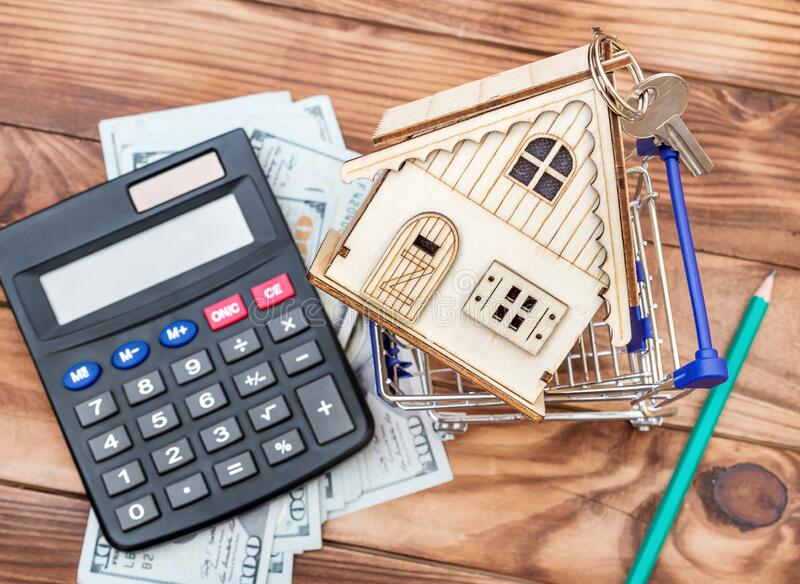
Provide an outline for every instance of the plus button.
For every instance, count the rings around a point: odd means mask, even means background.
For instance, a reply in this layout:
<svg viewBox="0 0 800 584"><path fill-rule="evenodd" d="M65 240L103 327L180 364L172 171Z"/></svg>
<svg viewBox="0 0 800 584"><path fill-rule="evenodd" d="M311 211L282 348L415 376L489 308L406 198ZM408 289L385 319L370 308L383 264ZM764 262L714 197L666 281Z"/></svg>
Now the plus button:
<svg viewBox="0 0 800 584"><path fill-rule="evenodd" d="M321 413L322 413L326 416L330 416L330 409L334 406L330 403L326 403L324 399L320 401L320 407L316 410Z"/></svg>

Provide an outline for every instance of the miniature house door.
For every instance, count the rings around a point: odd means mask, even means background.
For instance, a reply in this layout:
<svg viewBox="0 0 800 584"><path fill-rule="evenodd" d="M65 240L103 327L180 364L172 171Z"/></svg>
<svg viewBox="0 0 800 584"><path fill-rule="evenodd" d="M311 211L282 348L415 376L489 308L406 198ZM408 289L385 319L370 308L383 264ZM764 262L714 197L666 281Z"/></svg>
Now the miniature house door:
<svg viewBox="0 0 800 584"><path fill-rule="evenodd" d="M439 213L423 213L412 218L402 226L373 270L363 289L363 293L372 300L389 311L413 321L424 307L452 264L458 245L458 237L455 227L449 219Z"/></svg>

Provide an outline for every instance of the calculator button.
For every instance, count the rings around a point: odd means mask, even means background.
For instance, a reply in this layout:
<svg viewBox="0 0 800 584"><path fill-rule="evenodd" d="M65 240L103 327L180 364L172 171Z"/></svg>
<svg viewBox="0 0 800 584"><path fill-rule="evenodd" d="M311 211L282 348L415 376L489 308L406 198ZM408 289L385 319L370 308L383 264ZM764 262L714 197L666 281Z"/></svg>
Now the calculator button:
<svg viewBox="0 0 800 584"><path fill-rule="evenodd" d="M297 307L288 312L270 320L267 324L271 337L274 342L279 342L289 338L305 330L309 327L301 308Z"/></svg>
<svg viewBox="0 0 800 584"><path fill-rule="evenodd" d="M200 432L200 437L204 447L207 452L211 453L226 447L242 439L242 432L235 418L230 417Z"/></svg>
<svg viewBox="0 0 800 584"><path fill-rule="evenodd" d="M219 330L241 320L247 316L247 309L240 294L236 294L206 307L203 311L207 321L212 331Z"/></svg>
<svg viewBox="0 0 800 584"><path fill-rule="evenodd" d="M277 396L277 397L248 410L248 415L255 430L260 431L271 427L288 418L292 415L283 396Z"/></svg>
<svg viewBox="0 0 800 584"><path fill-rule="evenodd" d="M262 444L263 449L270 465L274 466L287 460L305 451L306 447L299 432L295 429Z"/></svg>
<svg viewBox="0 0 800 584"><path fill-rule="evenodd" d="M220 384L216 383L185 398L185 402L190 414L193 419L199 418L219 409L225 406L228 402L225 394Z"/></svg>
<svg viewBox="0 0 800 584"><path fill-rule="evenodd" d="M176 411L172 404L168 404L161 408L137 418L137 423L142 435L145 440L161 435L180 425L180 420Z"/></svg>
<svg viewBox="0 0 800 584"><path fill-rule="evenodd" d="M214 368L207 351L201 350L185 358L171 364L171 368L178 384L182 385L196 379L204 376L212 372Z"/></svg>
<svg viewBox="0 0 800 584"><path fill-rule="evenodd" d="M118 369L130 369L137 366L148 358L150 351L149 345L145 341L138 340L126 343L120 346L113 352L111 361L114 367Z"/></svg>
<svg viewBox="0 0 800 584"><path fill-rule="evenodd" d="M295 292L288 276L286 273L280 275L251 288L251 292L259 309L265 310L282 302L294 296Z"/></svg>
<svg viewBox="0 0 800 584"><path fill-rule="evenodd" d="M152 495L146 495L146 496L116 509L115 511L123 531L127 531L145 524L158 518L160 513Z"/></svg>
<svg viewBox="0 0 800 584"><path fill-rule="evenodd" d="M177 469L195 459L194 453L187 439L184 438L152 452L151 457L158 473L161 474Z"/></svg>
<svg viewBox="0 0 800 584"><path fill-rule="evenodd" d="M81 390L91 386L97 381L101 374L102 370L98 363L90 361L84 361L72 365L65 373L62 380L65 388L74 391Z"/></svg>
<svg viewBox="0 0 800 584"><path fill-rule="evenodd" d="M127 431L124 426L120 425L105 433L90 439L88 443L93 457L96 462L100 462L126 450L131 447L131 442Z"/></svg>
<svg viewBox="0 0 800 584"><path fill-rule="evenodd" d="M261 344L253 328L249 329L224 340L219 343L220 350L226 363L232 363L244 358L261 349Z"/></svg>
<svg viewBox="0 0 800 584"><path fill-rule="evenodd" d="M117 413L118 409L112 394L108 391L106 391L89 400L83 402L75 406L75 411L82 427L86 427L101 421Z"/></svg>
<svg viewBox="0 0 800 584"><path fill-rule="evenodd" d="M197 334L198 328L196 324L190 320L179 320L167 324L161 331L159 335L159 340L162 346L170 348L176 348L184 346L193 340Z"/></svg>
<svg viewBox="0 0 800 584"><path fill-rule="evenodd" d="M324 360L316 341L312 340L296 348L281 355L281 359L288 375L293 375L310 368L320 363Z"/></svg>
<svg viewBox="0 0 800 584"><path fill-rule="evenodd" d="M268 362L266 361L232 377L240 397L245 397L258 392L274 384L276 379Z"/></svg>
<svg viewBox="0 0 800 584"><path fill-rule="evenodd" d="M354 429L353 423L342 401L334 380L330 374L322 378L301 387L296 390L305 414L308 418L318 443L322 445L350 432Z"/></svg>
<svg viewBox="0 0 800 584"><path fill-rule="evenodd" d="M114 496L129 490L145 482L146 480L142 467L138 460L134 460L127 464L107 472L102 475L102 479L105 485L106 490L109 496Z"/></svg>
<svg viewBox="0 0 800 584"><path fill-rule="evenodd" d="M165 392L166 388L160 373L156 370L123 384L123 389L130 405L136 405L159 395Z"/></svg>
<svg viewBox="0 0 800 584"><path fill-rule="evenodd" d="M167 486L165 490L170 504L173 509L178 509L204 498L209 495L209 491L207 485L201 473L197 473L182 480Z"/></svg>
<svg viewBox="0 0 800 584"><path fill-rule="evenodd" d="M218 482L223 488L232 485L252 476L258 472L251 454L247 451L214 465L214 469Z"/></svg>

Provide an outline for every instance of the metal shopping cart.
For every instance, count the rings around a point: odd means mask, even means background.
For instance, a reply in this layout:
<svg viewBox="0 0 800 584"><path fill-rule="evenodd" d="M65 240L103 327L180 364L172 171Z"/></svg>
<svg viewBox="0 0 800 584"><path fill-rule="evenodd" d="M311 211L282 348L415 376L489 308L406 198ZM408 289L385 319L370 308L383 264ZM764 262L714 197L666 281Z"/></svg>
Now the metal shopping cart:
<svg viewBox="0 0 800 584"><path fill-rule="evenodd" d="M656 208L658 194L654 191L648 167L658 148L645 141L638 149L649 153L640 164L627 170L627 177L636 184L631 204L631 228L638 286L639 307L632 309L633 339L624 349L611 345L609 327L598 315L583 332L545 390L546 421L573 421L624 420L643 430L660 426L665 418L677 414L675 402L688 396L696 389L716 385L726 374L725 365L711 345L710 335L678 171L670 175L669 148L661 147L662 157L666 162L673 206L697 331L699 348L693 361L681 364ZM377 394L388 404L404 410L424 410L431 415L438 430L449 439L475 424L524 421L528 419L491 394L469 386L459 373L433 362L424 352L372 322L370 330Z"/></svg>

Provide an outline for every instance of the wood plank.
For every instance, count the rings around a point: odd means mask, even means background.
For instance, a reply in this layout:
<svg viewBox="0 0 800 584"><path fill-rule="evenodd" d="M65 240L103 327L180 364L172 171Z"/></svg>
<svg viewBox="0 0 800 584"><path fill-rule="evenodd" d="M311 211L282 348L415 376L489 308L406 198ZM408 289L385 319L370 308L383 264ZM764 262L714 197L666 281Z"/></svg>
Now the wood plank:
<svg viewBox="0 0 800 584"><path fill-rule="evenodd" d="M370 149L370 134L385 108L528 62L537 57L525 51L249 3L186 0L146 4L125 0L111 5L93 0L66 3L50 0L34 4L6 3L0 8L0 29L6 48L0 67L5 92L0 103L0 121L95 139L97 122L103 118L207 101L260 91L291 89L299 97L317 93L330 93L350 147L363 151ZM800 208L795 192L800 170L785 153L800 149L800 104L744 92L692 84L692 102L685 118L716 163L716 171L700 179L687 179L687 193L698 249L800 268L799 224ZM192 13L191 26L176 28L169 25ZM666 241L675 242L673 231L667 230ZM664 182L658 181L656 186L665 193ZM144 29L153 34L143 38Z"/></svg>
<svg viewBox="0 0 800 584"><path fill-rule="evenodd" d="M622 582L687 435L664 429L642 433L623 423L547 423L540 425L511 425L474 428L447 445L455 478L451 483L329 522L322 531L327 539L460 564L547 582L581 582L588 573L600 582ZM717 438L713 440L655 571L652 582L792 582L797 574L796 540L799 534L800 454Z"/></svg>
<svg viewBox="0 0 800 584"><path fill-rule="evenodd" d="M0 485L0 583L74 583L89 507L88 502L83 499L27 490ZM418 562L385 554L344 548L340 546L325 546L321 551L304 554L295 561L293 582L300 584L324 581L331 584L357 582L365 584L405 584L410 581L423 583L486 584L513 582L511 579L429 562Z"/></svg>
<svg viewBox="0 0 800 584"><path fill-rule="evenodd" d="M795 73L800 60L799 34L800 16L796 4L788 0L760 4L738 0L684 2L665 8L663 4L653 1L622 3L606 0L550 3L545 0L500 3L490 0L442 0L434 4L421 0L399 2L390 0L260 0L268 4L277 4L359 20L511 46L539 54L554 54L586 43L592 26L600 26L623 40L643 67L667 71L735 86L800 96L800 82Z"/></svg>

